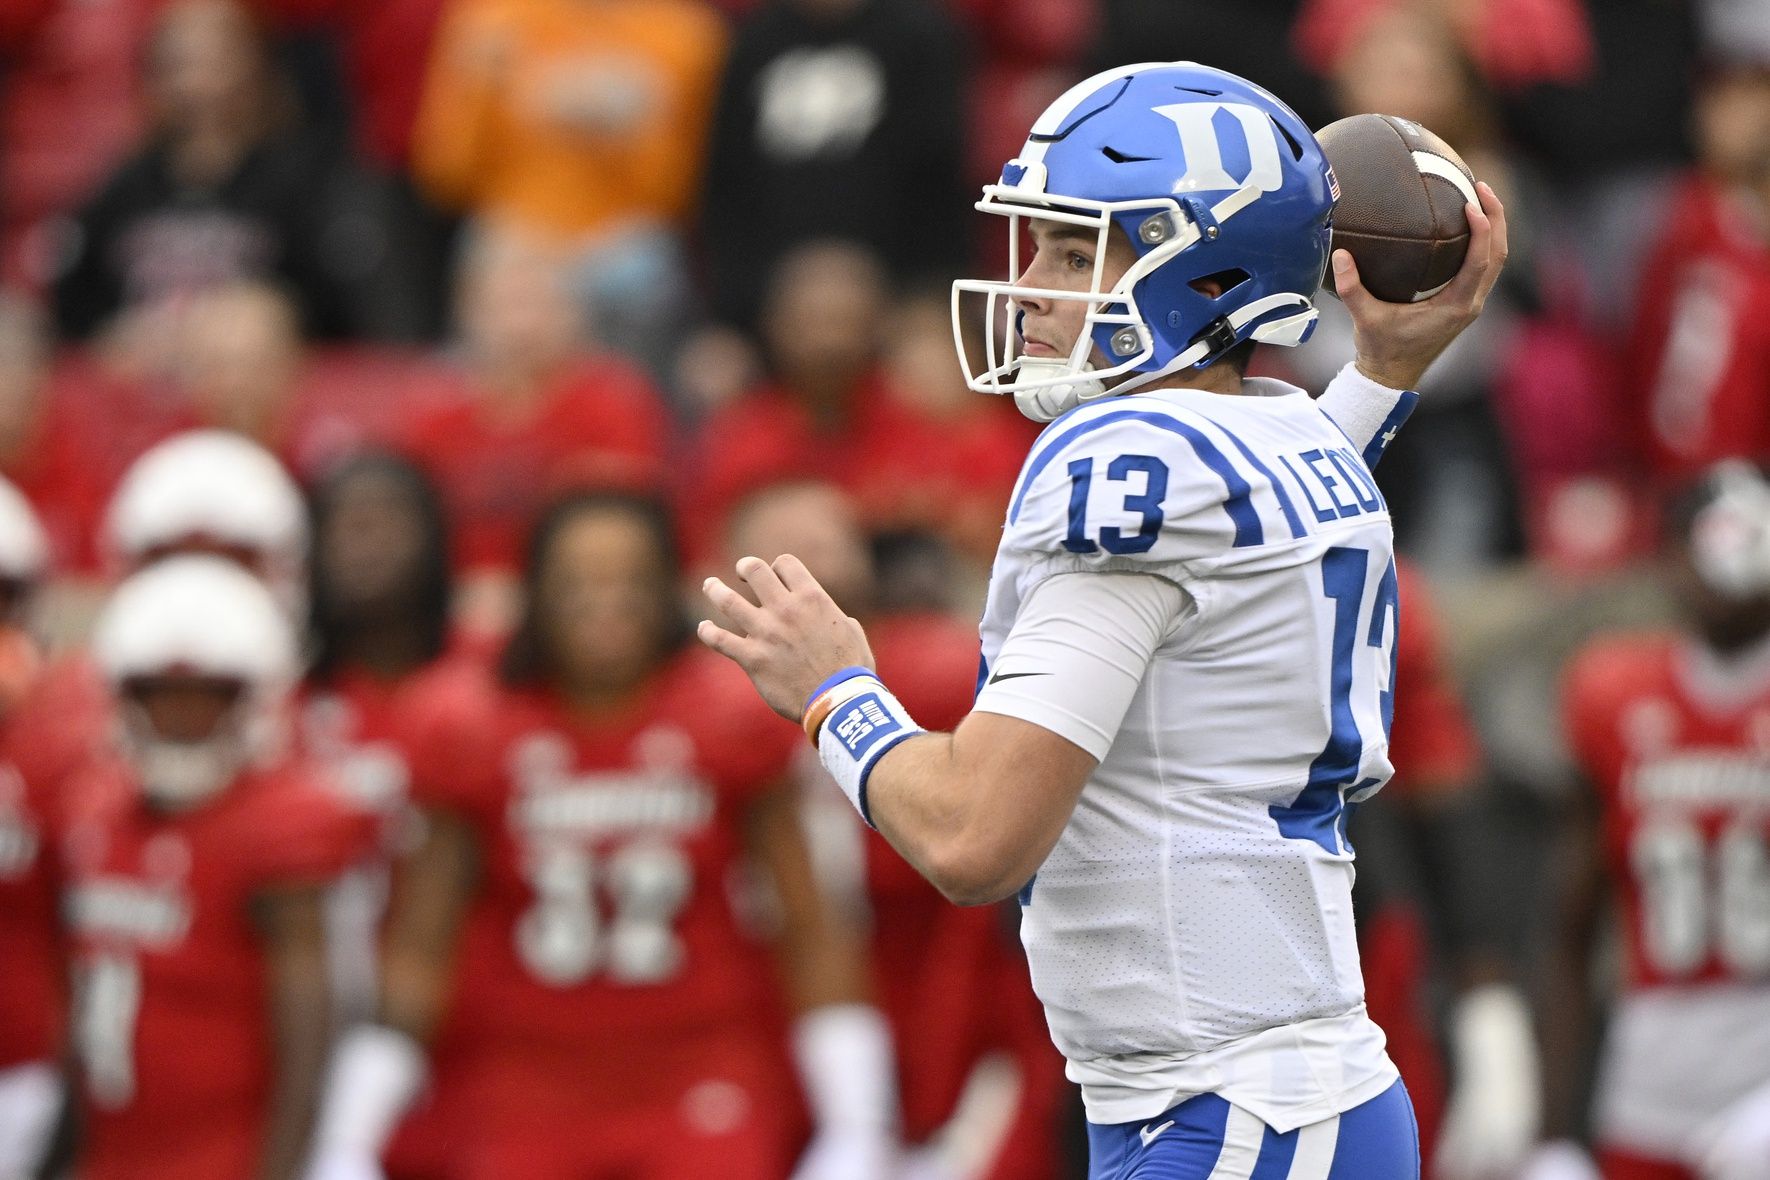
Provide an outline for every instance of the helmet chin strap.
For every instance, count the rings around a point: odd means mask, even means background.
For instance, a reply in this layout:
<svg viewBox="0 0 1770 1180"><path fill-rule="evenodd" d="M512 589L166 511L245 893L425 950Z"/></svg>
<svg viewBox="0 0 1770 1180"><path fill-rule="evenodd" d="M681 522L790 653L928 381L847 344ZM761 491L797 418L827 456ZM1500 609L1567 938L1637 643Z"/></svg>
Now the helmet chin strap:
<svg viewBox="0 0 1770 1180"><path fill-rule="evenodd" d="M1024 357L1018 361L1017 378L1036 380L1073 374L1071 382L1014 391L1016 403L1023 415L1035 421L1047 422L1078 406L1102 397L1129 393L1165 377L1198 364L1211 352L1211 342L1200 339L1164 367L1148 373L1131 374L1109 388L1093 375L1094 367L1085 363L1077 370L1066 358ZM1226 316L1228 329L1237 334L1248 322L1286 307L1300 307L1299 312L1256 328L1249 339L1293 347L1309 336L1319 314L1308 301L1293 294L1283 293L1260 299Z"/></svg>
<svg viewBox="0 0 1770 1180"><path fill-rule="evenodd" d="M1049 422L1076 406L1112 393L1093 373L1093 365L1085 364L1077 371L1063 358L1023 357L1018 362L1017 377L1035 380L1074 374L1070 382L1015 390L1014 395L1017 407L1024 416L1039 422Z"/></svg>

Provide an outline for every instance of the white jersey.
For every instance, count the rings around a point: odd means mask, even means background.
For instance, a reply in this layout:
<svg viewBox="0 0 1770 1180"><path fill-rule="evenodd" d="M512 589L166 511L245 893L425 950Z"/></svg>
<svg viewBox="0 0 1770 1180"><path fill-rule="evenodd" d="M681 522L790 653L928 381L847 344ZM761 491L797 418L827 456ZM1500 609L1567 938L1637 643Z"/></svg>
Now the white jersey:
<svg viewBox="0 0 1770 1180"><path fill-rule="evenodd" d="M1166 388L1088 403L1050 424L1030 452L1011 502L981 628L985 677L976 708L1023 717L1057 731L1101 759L1060 839L1022 895L1022 931L1035 987L1095 1123L1146 1120L1197 1093L1217 1092L1282 1132L1344 1111L1379 1094L1397 1079L1380 1030L1366 1017L1351 901L1354 857L1344 835L1345 805L1370 796L1390 777L1387 738L1398 610L1390 519L1364 454L1306 393L1272 380L1250 380L1242 397ZM1090 712L1088 702L1061 703L1065 677L999 662L1030 594L1055 576L1079 571L1151 573L1180 587L1175 610L1112 731L1060 719Z"/></svg>

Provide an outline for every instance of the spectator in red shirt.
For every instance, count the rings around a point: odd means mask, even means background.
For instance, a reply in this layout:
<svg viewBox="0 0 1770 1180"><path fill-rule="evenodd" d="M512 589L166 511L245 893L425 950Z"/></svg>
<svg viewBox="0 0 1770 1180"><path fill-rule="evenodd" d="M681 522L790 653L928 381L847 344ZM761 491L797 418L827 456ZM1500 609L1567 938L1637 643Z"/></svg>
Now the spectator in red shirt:
<svg viewBox="0 0 1770 1180"><path fill-rule="evenodd" d="M888 436L896 426L885 402L878 362L888 295L887 281L877 258L863 246L827 240L799 247L784 258L772 277L761 328L770 377L711 416L704 425L692 482L681 490L697 509L683 514L694 556L709 554L727 513L748 493L788 477L824 478L851 489L869 439Z"/></svg>
<svg viewBox="0 0 1770 1180"><path fill-rule="evenodd" d="M520 563L521 542L541 505L563 490L585 487L650 488L661 479L670 423L661 398L637 366L614 356L586 351L581 318L559 259L537 245L511 237L486 236L463 263L457 310L464 365L454 394L415 418L405 445L441 486L454 531L452 541L457 568L468 574L495 574L502 583Z"/></svg>
<svg viewBox="0 0 1770 1180"><path fill-rule="evenodd" d="M1770 458L1770 322L1761 311L1770 297L1770 59L1716 66L1699 93L1696 125L1699 165L1682 183L1646 266L1630 355L1624 413L1634 428L1633 448L1662 490L1680 485L1720 458Z"/></svg>
<svg viewBox="0 0 1770 1180"><path fill-rule="evenodd" d="M914 294L901 301L891 316L885 367L888 396L905 419L898 429L869 441L870 458L856 489L866 506L869 523L875 528L929 532L941 538L955 553L987 571L1000 538L1005 509L1038 427L1018 413L1010 399L980 395L967 387L954 361L949 295L945 289Z"/></svg>
<svg viewBox="0 0 1770 1180"><path fill-rule="evenodd" d="M178 323L170 377L178 408L191 425L232 431L248 437L276 455L299 480L310 481L364 442L386 409L370 400L397 400L404 391L379 384L346 401L318 396L312 380L314 361L303 335L299 309L284 290L263 281L241 281L223 285L196 297ZM336 359L341 373L352 363L368 362L370 354L345 352Z"/></svg>
<svg viewBox="0 0 1770 1180"><path fill-rule="evenodd" d="M695 510L687 515L692 552L704 557L731 507L750 492L783 479L808 478L833 482L857 498L862 518L871 528L930 529L965 554L985 558L992 552L1006 500L1033 432L1006 406L972 394L956 381L946 300L912 296L893 313L883 272L873 254L856 244L823 242L800 247L786 258L772 282L762 329L771 377L710 416L702 431L691 483L680 489Z"/></svg>
<svg viewBox="0 0 1770 1180"><path fill-rule="evenodd" d="M0 201L0 281L36 292L48 282L53 263L49 229L55 219L82 201L139 138L144 115L139 101L140 47L165 0L85 0L77 4L56 0L14 0L0 6L0 56L4 57L4 85L0 85L0 173L5 179L4 199Z"/></svg>
<svg viewBox="0 0 1770 1180"><path fill-rule="evenodd" d="M18 297L0 296L0 474L11 480L28 499L45 529L57 568L89 568L93 562L91 538L107 487L80 445L78 427L64 398L54 396L51 351L46 322L36 308Z"/></svg>

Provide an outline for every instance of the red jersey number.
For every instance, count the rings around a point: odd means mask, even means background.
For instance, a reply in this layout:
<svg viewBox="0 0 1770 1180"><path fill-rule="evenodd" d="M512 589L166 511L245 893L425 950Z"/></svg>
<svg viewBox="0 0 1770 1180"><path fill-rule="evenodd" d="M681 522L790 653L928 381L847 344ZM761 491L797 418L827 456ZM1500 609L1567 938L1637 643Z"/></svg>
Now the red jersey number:
<svg viewBox="0 0 1770 1180"><path fill-rule="evenodd" d="M1655 968L1668 977L1694 976L1715 955L1730 972L1749 978L1770 974L1770 853L1762 820L1735 818L1710 842L1696 822L1684 816L1668 815L1646 819L1635 835L1630 853L1640 892L1643 951Z"/></svg>
<svg viewBox="0 0 1770 1180"><path fill-rule="evenodd" d="M136 1095L135 1032L142 999L141 971L136 958L123 952L108 951L85 958L78 969L75 1041L91 1100L101 1108L118 1109L128 1106Z"/></svg>
<svg viewBox="0 0 1770 1180"><path fill-rule="evenodd" d="M582 983L600 972L613 982L629 985L655 985L672 979L683 967L684 948L674 929L675 920L694 892L693 868L689 857L674 844L660 841L636 841L607 852L574 845L555 845L533 849L525 859L524 872L535 898L515 927L516 950L539 981L559 988Z"/></svg>

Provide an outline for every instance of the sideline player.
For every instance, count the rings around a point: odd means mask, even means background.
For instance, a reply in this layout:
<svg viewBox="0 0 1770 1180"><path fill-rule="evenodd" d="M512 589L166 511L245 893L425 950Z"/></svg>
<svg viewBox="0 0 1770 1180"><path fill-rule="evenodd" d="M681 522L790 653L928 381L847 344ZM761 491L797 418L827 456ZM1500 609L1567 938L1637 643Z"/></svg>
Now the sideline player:
<svg viewBox="0 0 1770 1180"><path fill-rule="evenodd" d="M1770 483L1742 462L1715 467L1677 513L1676 595L1688 613L1682 632L1600 636L1577 655L1565 679L1565 727L1579 767L1592 786L1563 849L1566 880L1542 1028L1552 1142L1531 1162L1531 1180L1695 1180L1749 1180L1770 1175ZM1577 1082L1594 1018L1589 979L1603 912L1611 899L1620 904L1625 974L1604 1037L1590 1119L1598 1166L1569 1140L1577 1124Z"/></svg>
<svg viewBox="0 0 1770 1180"><path fill-rule="evenodd" d="M311 1180L374 1176L390 1130L430 1073L433 1110L459 1112L450 1174L460 1180L681 1180L716 1172L733 1180L883 1180L892 1150L893 1074L887 1028L862 997L859 949L818 892L785 779L797 739L762 708L735 669L690 645L677 603L677 557L667 516L654 502L615 493L576 493L557 503L535 528L520 624L498 680L467 666L440 669L410 695L413 797L427 812L426 843L397 865L384 945L380 1024L348 1033L334 1064ZM750 865L766 874L779 910L778 965L744 921L731 885ZM785 989L796 1013L792 1042L817 1132L794 1171L792 1135L800 1128L778 1018Z"/></svg>
<svg viewBox="0 0 1770 1180"><path fill-rule="evenodd" d="M62 860L67 874L65 911L75 952L76 1012L73 1033L84 1100L76 1174L86 1180L291 1180L304 1160L332 1028L322 903L326 887L372 846L374 819L345 806L313 766L287 757L289 694L299 669L293 627L264 585L232 563L210 556L179 556L158 562L121 585L97 622L92 652L115 696L118 747L68 777Z"/></svg>
<svg viewBox="0 0 1770 1180"><path fill-rule="evenodd" d="M1032 257L1009 283L957 285L985 293L1003 325L978 388L1013 393L1024 411L1056 420L1033 447L1010 504L982 626L984 682L974 710L952 734L926 734L873 674L866 639L793 557L737 563L755 602L714 578L706 592L736 629L701 623L702 641L741 664L776 711L802 719L827 768L862 815L953 901L978 904L1018 893L1033 982L1088 1110L1094 1177L1415 1177L1419 1159L1408 1101L1363 1004L1350 905L1352 854L1342 838L1343 808L1384 783L1396 601L1388 512L1367 469L1408 404L1423 369L1478 313L1505 256L1503 210L1487 187L1471 205L1469 260L1443 293L1414 305L1380 305L1359 287L1350 256L1335 255L1337 282L1355 318L1358 357L1323 398L1388 404L1394 421L1336 420L1298 389L1242 376L1252 343L1296 344L1314 324L1312 297L1327 265L1332 176L1310 131L1271 94L1224 72L1186 63L1115 69L1076 86L1046 111L980 207L1029 224Z"/></svg>

